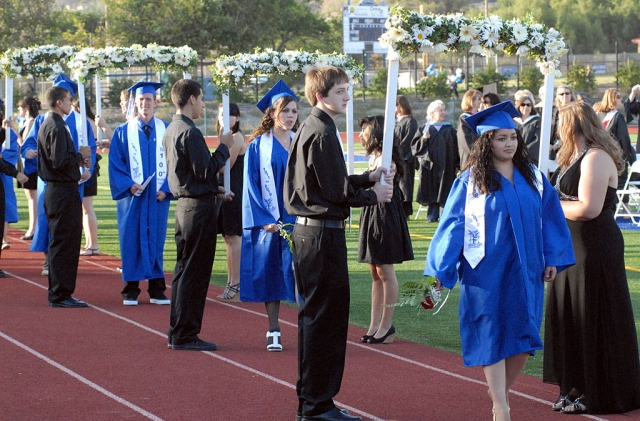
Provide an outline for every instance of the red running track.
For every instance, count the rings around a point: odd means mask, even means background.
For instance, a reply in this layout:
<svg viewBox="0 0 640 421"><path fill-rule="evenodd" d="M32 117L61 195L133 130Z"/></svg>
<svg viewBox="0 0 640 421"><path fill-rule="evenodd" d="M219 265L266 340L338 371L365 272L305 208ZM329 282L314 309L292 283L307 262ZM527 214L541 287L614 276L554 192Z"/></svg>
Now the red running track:
<svg viewBox="0 0 640 421"><path fill-rule="evenodd" d="M238 420L293 421L297 406L295 387L297 364L296 341L296 309L284 306L280 309L284 351L280 353L267 353L265 335L267 323L262 304L220 303L214 299L221 289L212 285L207 301L201 337L219 344L218 352L172 351L165 346L170 306L150 305L144 291L138 307L123 307L119 292L123 286L116 268L120 260L109 256L81 258L75 296L90 303L84 310L47 307L47 278L40 275L43 254L28 252L28 244L18 239L22 233L11 231L12 248L2 253L1 266L10 276L0 281L0 420ZM463 368L460 356L399 339L390 345L372 346L358 342L365 329L350 326L346 369L341 393L335 398L339 405L368 420L491 420L491 406L481 368ZM557 395L557 388L532 377L521 375L510 397L512 419L520 421L567 420L569 416L553 412L548 408ZM640 420L640 410L623 415L605 416L577 416L572 418L603 420Z"/></svg>

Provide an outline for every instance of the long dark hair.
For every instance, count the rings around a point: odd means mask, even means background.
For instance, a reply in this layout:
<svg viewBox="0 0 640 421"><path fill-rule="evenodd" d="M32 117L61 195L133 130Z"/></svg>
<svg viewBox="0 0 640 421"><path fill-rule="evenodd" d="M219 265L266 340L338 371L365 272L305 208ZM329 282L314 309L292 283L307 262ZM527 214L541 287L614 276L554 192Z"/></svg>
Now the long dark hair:
<svg viewBox="0 0 640 421"><path fill-rule="evenodd" d="M359 118L358 124L361 129L366 125L370 125L371 129L369 143L366 150L367 156L375 152L381 153L383 148L384 126L384 116L370 116L368 117ZM405 172L404 161L401 156L399 148L397 145L398 142L394 140L394 144L392 150L392 160L396 166L396 174L393 182L398 182L403 176Z"/></svg>
<svg viewBox="0 0 640 421"><path fill-rule="evenodd" d="M288 104L292 102L296 102L295 98L290 96L284 96L277 99L274 104L266 109L264 113L260 124L254 131L251 136L250 140L252 140L265 133L266 133L273 128L279 115ZM299 116L291 130L296 132L299 126ZM275 115L271 118L272 111Z"/></svg>
<svg viewBox="0 0 640 421"><path fill-rule="evenodd" d="M492 155L492 142L498 130L492 130L483 133L473 145L470 156L464 169L471 168L471 174L477 188L480 193L487 194L501 189L501 177L495 170ZM527 182L532 188L537 189L534 168L531 164L531 158L520 134L516 129L518 144L513 160L514 166L523 176Z"/></svg>
<svg viewBox="0 0 640 421"><path fill-rule="evenodd" d="M28 108L28 113L30 117L34 118L38 116L41 108L41 102L34 97L23 97L19 102L19 107L24 107Z"/></svg>
<svg viewBox="0 0 640 421"><path fill-rule="evenodd" d="M241 116L239 106L235 103L231 103L230 101L229 106L229 116L233 116L238 118L236 122L231 129L232 133L234 134L240 131L240 124L239 117ZM216 129L216 133L220 133L222 127L221 126L219 120L217 120ZM219 110L222 106L222 103L219 108Z"/></svg>
<svg viewBox="0 0 640 421"><path fill-rule="evenodd" d="M95 115L92 110L91 107L90 101L85 96L85 105L86 117L91 121L95 120ZM72 103L73 106L78 113L80 113L80 99L76 98Z"/></svg>

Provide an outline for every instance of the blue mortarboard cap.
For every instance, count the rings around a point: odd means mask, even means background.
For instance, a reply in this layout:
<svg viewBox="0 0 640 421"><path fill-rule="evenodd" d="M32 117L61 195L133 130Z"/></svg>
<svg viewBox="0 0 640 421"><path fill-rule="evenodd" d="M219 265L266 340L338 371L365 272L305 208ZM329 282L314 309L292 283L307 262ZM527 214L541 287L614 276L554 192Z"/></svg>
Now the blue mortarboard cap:
<svg viewBox="0 0 640 421"><path fill-rule="evenodd" d="M141 81L136 83L127 90L130 92L135 93L136 96L147 93L153 94L155 98L157 89L161 88L165 84L160 82L153 82Z"/></svg>
<svg viewBox="0 0 640 421"><path fill-rule="evenodd" d="M516 127L513 118L521 115L510 101L505 101L478 112L468 117L465 120L470 127L480 135L487 131L499 129L515 129Z"/></svg>
<svg viewBox="0 0 640 421"><path fill-rule="evenodd" d="M293 97L296 101L300 100L286 84L283 80L279 80L271 89L256 105L257 108L264 113L268 107L272 106L278 99L284 96L289 96Z"/></svg>
<svg viewBox="0 0 640 421"><path fill-rule="evenodd" d="M69 91L74 98L78 90L78 84L63 74L59 74L54 80L53 85L55 87L61 87Z"/></svg>

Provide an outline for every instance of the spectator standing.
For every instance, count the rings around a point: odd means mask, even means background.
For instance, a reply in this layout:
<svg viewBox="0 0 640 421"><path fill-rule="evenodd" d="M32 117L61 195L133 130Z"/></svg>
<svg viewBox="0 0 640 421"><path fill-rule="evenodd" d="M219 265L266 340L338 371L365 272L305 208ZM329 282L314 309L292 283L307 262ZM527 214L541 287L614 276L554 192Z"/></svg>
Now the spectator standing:
<svg viewBox="0 0 640 421"><path fill-rule="evenodd" d="M619 174L625 166L622 150L603 128L593 108L583 103L574 103L560 109L558 132L563 142L558 154L559 169L551 179L561 199L562 209L570 230L577 263L557 277L547 290L545 322L545 349L543 365L543 382L559 385L559 396L551 409L565 413L578 414L587 412L591 414L621 413L640 408L640 366L636 328L625 268L623 237L615 221L613 207L615 203Z"/></svg>
<svg viewBox="0 0 640 421"><path fill-rule="evenodd" d="M396 101L396 123L394 131L395 140L398 144L402 158L405 170L400 182L399 186L403 196L403 206L404 212L407 218L413 213L413 203L415 172L415 160L411 148L411 144L418 131L418 121L413 117L411 105L406 97L402 95L398 95Z"/></svg>
<svg viewBox="0 0 640 421"><path fill-rule="evenodd" d="M445 121L445 104L437 99L428 106L427 111L429 124L425 125L419 136L415 138L412 147L415 155L420 161L420 179L417 196L417 201L422 205L427 207L427 223L438 222L440 215L440 207L444 207L452 186L460 168L460 162L458 154L457 137L457 131L451 124Z"/></svg>

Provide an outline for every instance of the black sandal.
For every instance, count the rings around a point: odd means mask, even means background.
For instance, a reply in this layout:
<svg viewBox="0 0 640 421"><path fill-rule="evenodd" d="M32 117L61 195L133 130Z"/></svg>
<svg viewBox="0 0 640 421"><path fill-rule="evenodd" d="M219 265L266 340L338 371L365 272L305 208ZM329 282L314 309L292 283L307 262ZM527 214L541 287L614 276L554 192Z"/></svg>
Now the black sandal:
<svg viewBox="0 0 640 421"><path fill-rule="evenodd" d="M566 414L583 414L588 413L586 405L582 402L585 398L583 396L576 399L572 402L561 409L560 412Z"/></svg>
<svg viewBox="0 0 640 421"><path fill-rule="evenodd" d="M218 295L218 299L229 302L240 302L240 296L239 294L240 290L240 284L238 283L234 285L228 284L222 294Z"/></svg>
<svg viewBox="0 0 640 421"><path fill-rule="evenodd" d="M551 409L554 411L560 411L567 406L571 404L571 402L569 398L569 395L560 395L556 401L552 406Z"/></svg>

